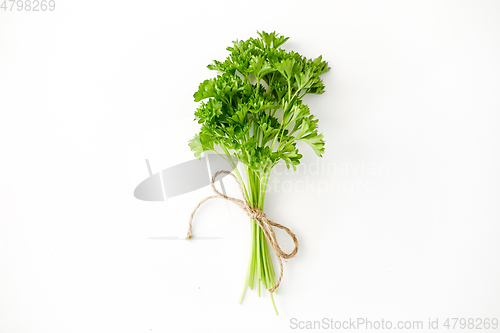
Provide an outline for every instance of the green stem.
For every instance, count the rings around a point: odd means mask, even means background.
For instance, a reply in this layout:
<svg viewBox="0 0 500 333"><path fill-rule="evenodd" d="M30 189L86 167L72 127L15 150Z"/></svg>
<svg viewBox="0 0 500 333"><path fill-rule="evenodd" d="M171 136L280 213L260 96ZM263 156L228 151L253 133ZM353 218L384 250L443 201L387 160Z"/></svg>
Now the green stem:
<svg viewBox="0 0 500 333"><path fill-rule="evenodd" d="M267 289L271 288L275 283L275 273L266 237L263 232L257 221L251 219L251 233L252 237L251 244L251 252L249 265L247 271L245 286L240 301L242 301L247 285L252 289L256 285L253 283L257 282L258 291L258 295L261 296L261 283ZM265 196L270 172L261 173L253 171L249 167L245 167L247 178L247 184L246 199L252 207L257 207L263 210ZM277 314L278 314L272 293L271 295L273 306Z"/></svg>

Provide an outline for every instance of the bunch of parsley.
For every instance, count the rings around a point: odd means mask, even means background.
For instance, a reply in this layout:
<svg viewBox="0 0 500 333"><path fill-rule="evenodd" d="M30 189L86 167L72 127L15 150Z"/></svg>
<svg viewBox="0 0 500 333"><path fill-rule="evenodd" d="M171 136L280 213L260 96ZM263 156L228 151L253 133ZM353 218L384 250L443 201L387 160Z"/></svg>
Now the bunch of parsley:
<svg viewBox="0 0 500 333"><path fill-rule="evenodd" d="M320 76L330 70L327 62L323 61L321 56L315 59L308 59L298 53L280 48L289 38L274 33L258 32L259 38L251 38L245 41L234 40L232 45L226 49L231 53L223 62L214 60L209 69L218 71L218 75L201 83L194 97L196 102L201 102L195 113L195 118L201 125L201 130L189 143L191 149L198 158L205 151L213 151L219 153L231 163L235 173L244 188L246 198L253 207L264 208L264 200L271 169L281 161L296 169L302 156L296 146L296 141L302 141L308 144L319 157L323 156L325 143L322 134L318 133L317 119L311 114L308 106L302 102L305 94L323 94L324 85ZM275 274L266 239L256 222L252 220L252 243L251 256L243 296L247 284L252 290L257 281L259 296L261 283L266 288L271 288L275 283ZM245 166L246 182L236 167L235 161L230 158L231 154Z"/></svg>

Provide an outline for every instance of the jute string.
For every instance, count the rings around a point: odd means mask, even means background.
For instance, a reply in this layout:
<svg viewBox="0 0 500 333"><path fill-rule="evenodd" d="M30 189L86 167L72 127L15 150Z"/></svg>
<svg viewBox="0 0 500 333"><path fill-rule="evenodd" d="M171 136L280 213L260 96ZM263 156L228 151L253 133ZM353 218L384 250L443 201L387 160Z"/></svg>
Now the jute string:
<svg viewBox="0 0 500 333"><path fill-rule="evenodd" d="M280 275L278 280L274 286L268 290L273 293L279 285L283 276L283 265L282 260L289 259L295 256L298 251L299 244L295 235L291 230L284 226L269 220L261 209L255 207L251 207L245 197L245 195L241 184L236 177L236 176L228 171L223 170L215 173L211 180L211 187L215 195L207 197L200 201L192 213L189 220L189 227L186 239L192 239L192 223L195 213L202 204L211 199L219 198L227 200L235 204L245 211L249 217L257 222L274 251L278 260L280 267ZM242 200L227 196L221 193L216 189L214 184L217 176L224 173L232 176L236 182L243 198ZM285 253L278 244L275 233L272 227L276 227L285 231L290 235L295 245L294 250L290 253Z"/></svg>

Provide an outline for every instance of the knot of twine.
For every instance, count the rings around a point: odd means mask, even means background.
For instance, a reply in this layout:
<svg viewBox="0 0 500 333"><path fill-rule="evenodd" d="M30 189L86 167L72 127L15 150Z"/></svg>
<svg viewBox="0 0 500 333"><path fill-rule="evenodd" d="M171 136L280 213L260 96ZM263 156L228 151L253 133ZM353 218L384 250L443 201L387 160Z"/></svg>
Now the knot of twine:
<svg viewBox="0 0 500 333"><path fill-rule="evenodd" d="M200 201L200 202L193 211L189 220L189 227L186 239L192 239L192 221L195 214L199 207L205 202L211 199L218 198L227 200L235 204L245 211L249 217L257 222L274 251L280 266L280 275L278 280L274 286L268 290L273 293L279 285L283 276L283 265L282 260L294 257L298 251L298 242L296 236L291 230L284 226L274 222L268 219L263 211L256 207L251 207L246 199L241 183L238 180L235 175L228 171L223 170L215 173L211 180L211 187L215 195L210 196ZM223 173L232 176L236 182L242 195L243 199L242 200L227 196L221 193L216 189L214 184L216 177ZM278 244L275 233L272 227L276 227L285 231L290 235L295 245L295 247L293 251L289 253L284 252Z"/></svg>

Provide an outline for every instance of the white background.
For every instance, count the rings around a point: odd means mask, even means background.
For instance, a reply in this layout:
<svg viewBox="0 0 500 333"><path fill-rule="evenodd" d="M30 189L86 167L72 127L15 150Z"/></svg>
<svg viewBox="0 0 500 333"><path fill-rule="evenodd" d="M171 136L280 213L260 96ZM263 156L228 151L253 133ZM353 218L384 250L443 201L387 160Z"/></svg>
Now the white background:
<svg viewBox="0 0 500 333"><path fill-rule="evenodd" d="M292 317L302 321L324 319L423 320L439 318L440 326L447 317L500 318L500 153L500 1L202 1L198 2L134 1L56 1L55 12L0 12L0 332L289 332ZM267 292L260 299L250 290L242 304L238 304L249 253L248 217L225 202L208 202L195 218L195 234L222 239L210 241L174 241L149 238L183 235L191 208L210 192L207 188L161 203L139 201L132 196L135 186L148 175L144 160L150 158L154 170L192 158L186 142L194 133L188 130L196 104L191 99L201 81L215 74L205 67L213 59L223 60L231 40L255 37L257 30L274 31L292 38L284 45L310 58L322 54L333 70L324 75L326 94L306 98L327 141L325 158L317 160L309 148L303 146L304 166L316 165L319 170L304 168L294 175L285 175L281 165L273 177L277 184L266 197L266 214L294 230L301 245L298 255L285 264L285 276L275 300L281 315L275 315ZM290 251L292 243L282 234L283 246ZM309 183L309 187L283 187L289 185ZM228 180L227 190L237 195Z"/></svg>

